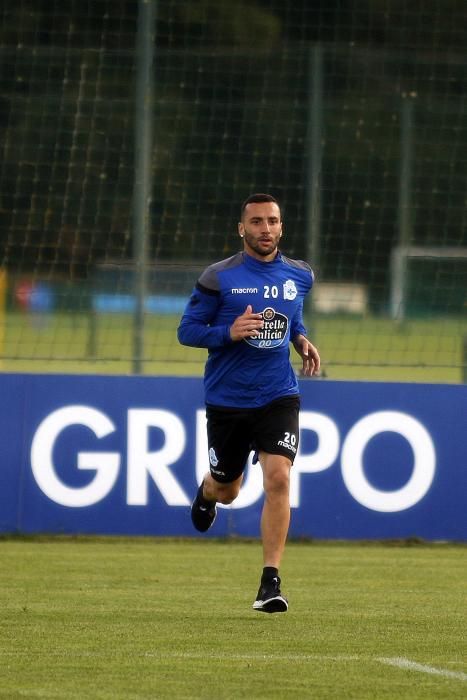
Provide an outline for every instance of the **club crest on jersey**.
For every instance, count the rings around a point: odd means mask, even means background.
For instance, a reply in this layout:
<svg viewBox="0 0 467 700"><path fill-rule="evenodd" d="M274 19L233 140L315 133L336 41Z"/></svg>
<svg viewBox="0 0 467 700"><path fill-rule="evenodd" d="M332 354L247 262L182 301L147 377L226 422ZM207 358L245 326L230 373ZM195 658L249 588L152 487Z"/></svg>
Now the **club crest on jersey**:
<svg viewBox="0 0 467 700"><path fill-rule="evenodd" d="M296 297L298 292L295 284L293 280L287 280L283 285L283 291L284 299L287 300L294 300Z"/></svg>
<svg viewBox="0 0 467 700"><path fill-rule="evenodd" d="M287 336L288 328L288 317L283 314L276 311L272 307L267 307L261 312L264 324L256 337L245 338L247 343L257 348L271 348L276 347L282 344Z"/></svg>

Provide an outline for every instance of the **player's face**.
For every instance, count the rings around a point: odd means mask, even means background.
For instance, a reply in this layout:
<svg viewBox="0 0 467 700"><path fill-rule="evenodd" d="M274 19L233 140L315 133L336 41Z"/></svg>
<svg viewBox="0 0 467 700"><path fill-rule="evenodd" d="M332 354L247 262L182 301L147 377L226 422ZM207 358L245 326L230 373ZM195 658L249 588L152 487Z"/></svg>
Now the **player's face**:
<svg viewBox="0 0 467 700"><path fill-rule="evenodd" d="M260 203L249 203L245 209L242 220L239 224L239 234L243 238L245 251L251 256L264 261L272 260L275 257L280 238L282 234L282 225L279 206L273 202L262 202Z"/></svg>

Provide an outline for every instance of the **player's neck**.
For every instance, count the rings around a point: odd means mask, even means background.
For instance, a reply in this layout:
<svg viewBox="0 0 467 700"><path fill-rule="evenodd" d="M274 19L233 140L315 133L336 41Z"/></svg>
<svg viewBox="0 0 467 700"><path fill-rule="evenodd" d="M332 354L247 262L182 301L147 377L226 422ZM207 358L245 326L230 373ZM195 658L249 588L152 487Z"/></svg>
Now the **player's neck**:
<svg viewBox="0 0 467 700"><path fill-rule="evenodd" d="M277 257L278 253L278 248L276 248L270 253L266 255L262 255L251 249L246 245L244 247L244 252L251 257L261 262L265 263L272 262Z"/></svg>

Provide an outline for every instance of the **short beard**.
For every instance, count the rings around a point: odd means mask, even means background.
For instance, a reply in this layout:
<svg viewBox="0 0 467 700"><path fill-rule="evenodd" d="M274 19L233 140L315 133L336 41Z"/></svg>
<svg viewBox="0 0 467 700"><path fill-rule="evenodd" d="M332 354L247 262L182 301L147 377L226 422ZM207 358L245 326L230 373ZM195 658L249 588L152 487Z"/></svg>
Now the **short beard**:
<svg viewBox="0 0 467 700"><path fill-rule="evenodd" d="M244 240L247 242L251 249L255 251L259 256L266 257L270 255L275 251L277 251L277 244L273 244L272 250L266 250L256 245L256 243L251 241L248 233L245 233Z"/></svg>

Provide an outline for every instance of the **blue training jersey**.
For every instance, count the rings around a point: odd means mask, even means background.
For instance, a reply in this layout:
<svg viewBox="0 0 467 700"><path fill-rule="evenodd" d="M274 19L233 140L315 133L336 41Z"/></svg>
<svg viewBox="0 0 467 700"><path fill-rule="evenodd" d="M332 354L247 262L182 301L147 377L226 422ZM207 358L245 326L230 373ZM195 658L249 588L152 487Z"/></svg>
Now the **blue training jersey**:
<svg viewBox="0 0 467 700"><path fill-rule="evenodd" d="M304 298L313 285L313 272L307 263L285 257L279 252L273 261L263 262L242 252L207 267L199 278L186 307L178 329L178 340L184 345L207 348L208 354L204 378L206 403L216 406L244 408L260 407L279 397L298 394L298 382L290 361L289 342L299 334L307 335L302 318ZM235 319L245 311L250 304L254 313L262 313L264 324L257 337L232 342L230 328Z"/></svg>

